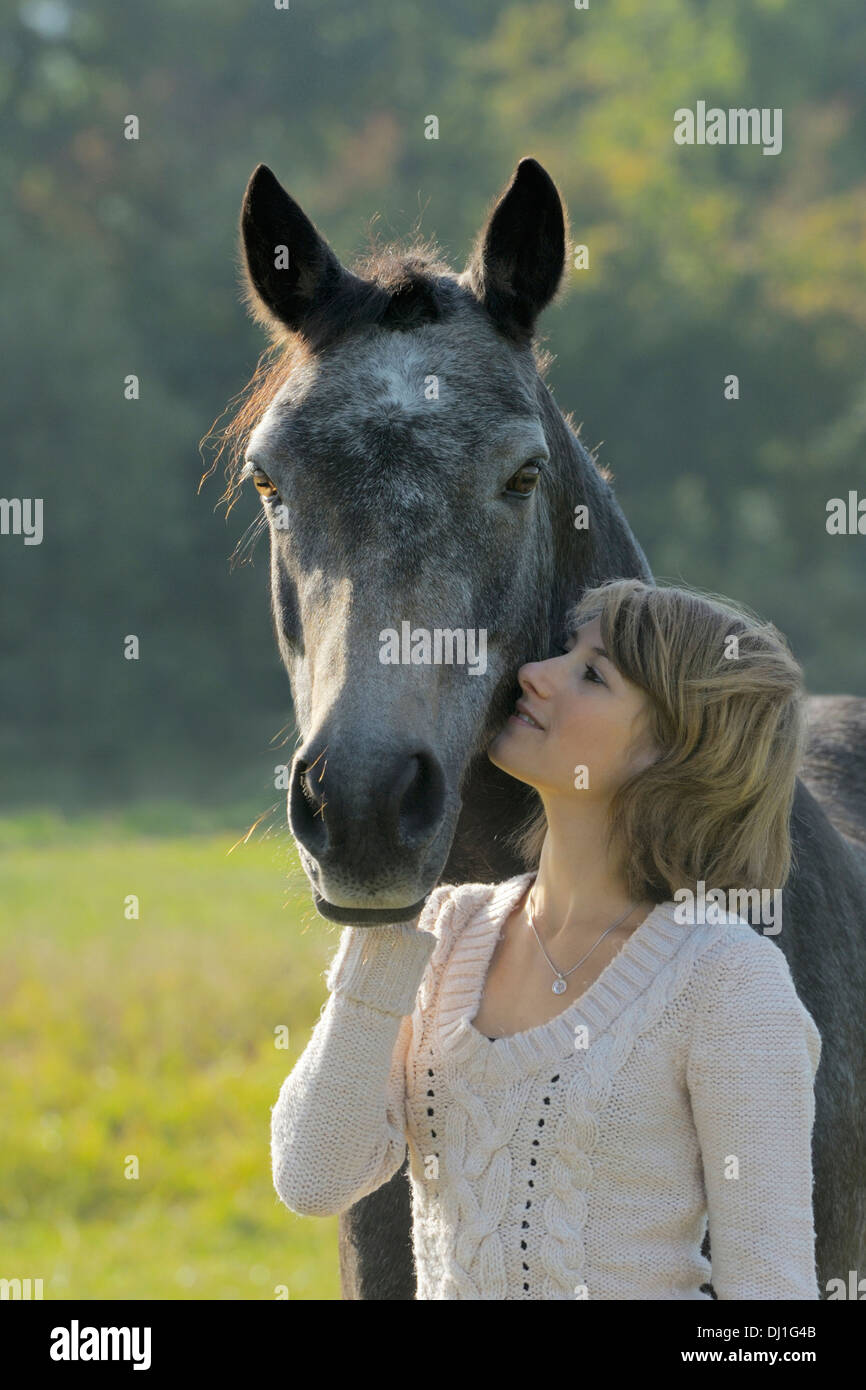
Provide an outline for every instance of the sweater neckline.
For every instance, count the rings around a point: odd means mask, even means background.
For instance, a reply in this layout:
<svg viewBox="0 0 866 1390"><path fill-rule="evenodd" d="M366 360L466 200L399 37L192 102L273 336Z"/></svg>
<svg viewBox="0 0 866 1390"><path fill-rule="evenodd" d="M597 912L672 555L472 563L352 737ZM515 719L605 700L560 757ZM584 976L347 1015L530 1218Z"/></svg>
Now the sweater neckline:
<svg viewBox="0 0 866 1390"><path fill-rule="evenodd" d="M552 1019L527 1030L491 1040L471 1023L478 1010L489 965L501 927L536 875L533 870L493 885L484 885L486 892L457 933L441 985L438 1015L439 1045L459 1064L471 1062L491 1079L510 1079L552 1061L575 1055L575 1028L585 1024L590 1040L596 1039L649 985L686 940L691 928L676 921L674 901L657 904L586 991Z"/></svg>

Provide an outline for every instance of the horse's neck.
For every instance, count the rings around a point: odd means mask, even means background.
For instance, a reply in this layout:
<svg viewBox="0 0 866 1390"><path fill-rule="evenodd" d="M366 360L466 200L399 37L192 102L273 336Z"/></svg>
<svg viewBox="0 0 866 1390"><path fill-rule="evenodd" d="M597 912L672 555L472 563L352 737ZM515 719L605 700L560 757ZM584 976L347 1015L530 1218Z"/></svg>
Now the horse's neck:
<svg viewBox="0 0 866 1390"><path fill-rule="evenodd" d="M549 394L545 390L544 412L545 430L551 445L554 487L551 505L551 520L554 542L554 576L551 598L551 623L555 626L564 616L562 609L575 601L584 590L611 578L636 577L652 584L653 576L646 557L635 537L609 483L601 476L591 456ZM584 530L584 515L574 513L581 504L587 508Z"/></svg>

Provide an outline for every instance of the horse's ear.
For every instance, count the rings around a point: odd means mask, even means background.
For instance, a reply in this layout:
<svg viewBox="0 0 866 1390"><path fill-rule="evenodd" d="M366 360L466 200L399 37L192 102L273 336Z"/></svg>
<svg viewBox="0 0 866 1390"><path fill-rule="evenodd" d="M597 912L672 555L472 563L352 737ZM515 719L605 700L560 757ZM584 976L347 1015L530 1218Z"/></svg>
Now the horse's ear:
<svg viewBox="0 0 866 1390"><path fill-rule="evenodd" d="M564 267L566 243L566 216L556 185L541 165L533 158L522 158L518 164L510 184L499 198L485 226L479 234L475 248L461 277L506 334L518 340L531 338L537 317L551 300L560 282Z"/></svg>
<svg viewBox="0 0 866 1390"><path fill-rule="evenodd" d="M240 242L245 283L245 298L253 316L274 332L284 326L294 331L303 332L305 321L323 301L355 279L342 266L336 256L308 218L266 165L260 164L253 173L246 188L240 216Z"/></svg>

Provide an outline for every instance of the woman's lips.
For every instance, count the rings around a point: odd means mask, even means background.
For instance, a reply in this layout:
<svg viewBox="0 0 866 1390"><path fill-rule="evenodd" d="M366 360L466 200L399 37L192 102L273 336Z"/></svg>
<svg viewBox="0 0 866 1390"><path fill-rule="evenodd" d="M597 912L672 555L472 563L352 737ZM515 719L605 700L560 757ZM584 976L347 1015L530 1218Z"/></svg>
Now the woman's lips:
<svg viewBox="0 0 866 1390"><path fill-rule="evenodd" d="M522 712L517 712L510 715L510 720L523 724L538 731L542 731L540 726L533 720Z"/></svg>

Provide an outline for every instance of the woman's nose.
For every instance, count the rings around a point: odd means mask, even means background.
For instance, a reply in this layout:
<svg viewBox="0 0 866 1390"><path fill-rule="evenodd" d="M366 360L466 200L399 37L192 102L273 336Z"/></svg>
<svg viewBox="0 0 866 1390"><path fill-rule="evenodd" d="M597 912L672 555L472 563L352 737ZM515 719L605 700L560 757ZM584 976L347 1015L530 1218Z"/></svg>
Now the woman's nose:
<svg viewBox="0 0 866 1390"><path fill-rule="evenodd" d="M531 686L537 693L542 694L547 687L548 683L544 667L549 663L545 662L530 662L523 665L518 671L518 680L522 688L526 685Z"/></svg>
<svg viewBox="0 0 866 1390"><path fill-rule="evenodd" d="M527 662L519 669L531 672L550 673L558 669L557 663L561 662L562 658L567 653L563 653Z"/></svg>

